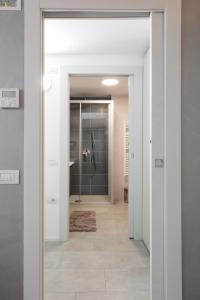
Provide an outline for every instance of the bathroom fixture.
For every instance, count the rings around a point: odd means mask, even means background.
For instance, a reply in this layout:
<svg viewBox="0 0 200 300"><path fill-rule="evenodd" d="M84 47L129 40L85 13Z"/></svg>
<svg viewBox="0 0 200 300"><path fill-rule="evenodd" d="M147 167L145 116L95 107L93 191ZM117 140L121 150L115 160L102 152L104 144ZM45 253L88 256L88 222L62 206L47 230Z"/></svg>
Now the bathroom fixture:
<svg viewBox="0 0 200 300"><path fill-rule="evenodd" d="M86 149L83 149L82 154L84 159L86 160L89 154L90 154L90 150L88 148L84 148Z"/></svg>
<svg viewBox="0 0 200 300"><path fill-rule="evenodd" d="M102 84L106 86L115 86L119 84L119 80L111 78L107 78L107 79L102 80Z"/></svg>

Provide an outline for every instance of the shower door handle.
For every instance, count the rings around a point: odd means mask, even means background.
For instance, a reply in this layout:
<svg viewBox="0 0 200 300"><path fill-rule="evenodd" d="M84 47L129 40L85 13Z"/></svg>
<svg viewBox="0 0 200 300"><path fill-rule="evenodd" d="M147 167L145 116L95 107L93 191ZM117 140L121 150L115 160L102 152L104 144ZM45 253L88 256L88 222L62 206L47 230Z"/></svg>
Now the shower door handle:
<svg viewBox="0 0 200 300"><path fill-rule="evenodd" d="M85 160L87 158L90 153L90 150L86 148L84 150L83 148L82 154Z"/></svg>

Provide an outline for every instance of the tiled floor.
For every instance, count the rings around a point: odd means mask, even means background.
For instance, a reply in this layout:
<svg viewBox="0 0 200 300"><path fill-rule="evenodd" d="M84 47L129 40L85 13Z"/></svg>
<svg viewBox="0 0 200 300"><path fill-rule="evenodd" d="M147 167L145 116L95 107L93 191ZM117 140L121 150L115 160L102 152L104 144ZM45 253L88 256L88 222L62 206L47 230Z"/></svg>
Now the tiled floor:
<svg viewBox="0 0 200 300"><path fill-rule="evenodd" d="M45 300L149 300L148 294L149 286L149 256L142 242L138 242L128 239L128 215L127 206L123 204L118 204L114 205L95 206L77 205L72 205L71 210L95 210L97 218L97 232L85 233L71 233L69 241L62 243L46 243L45 268Z"/></svg>

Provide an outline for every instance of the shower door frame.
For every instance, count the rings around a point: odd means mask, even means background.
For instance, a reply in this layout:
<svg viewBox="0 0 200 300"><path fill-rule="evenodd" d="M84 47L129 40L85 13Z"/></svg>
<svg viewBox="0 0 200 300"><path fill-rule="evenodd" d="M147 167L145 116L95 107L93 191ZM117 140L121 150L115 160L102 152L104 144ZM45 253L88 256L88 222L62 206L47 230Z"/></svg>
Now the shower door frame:
<svg viewBox="0 0 200 300"><path fill-rule="evenodd" d="M113 185L113 170L114 162L111 154L113 149L113 135L111 134L113 130L113 108L114 104L113 100L70 100L70 104L80 104L80 123L81 121L81 116L82 112L81 107L82 104L108 104L108 195L106 196L110 196L110 202L114 204ZM79 173L81 179L82 173L82 157L81 153L82 145L82 127L83 126L79 125L79 163L81 167L79 169L80 175ZM81 199L81 189L79 189L79 199ZM79 178L79 184L81 187L81 181Z"/></svg>

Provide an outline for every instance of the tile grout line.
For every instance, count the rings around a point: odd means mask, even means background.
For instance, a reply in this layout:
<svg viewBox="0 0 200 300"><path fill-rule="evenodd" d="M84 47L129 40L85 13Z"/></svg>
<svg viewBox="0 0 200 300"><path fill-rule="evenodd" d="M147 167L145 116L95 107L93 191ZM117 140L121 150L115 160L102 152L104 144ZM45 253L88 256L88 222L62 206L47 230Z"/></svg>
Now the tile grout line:
<svg viewBox="0 0 200 300"><path fill-rule="evenodd" d="M77 300L78 298L78 294L76 290L75 295L75 299L73 300Z"/></svg>
<svg viewBox="0 0 200 300"><path fill-rule="evenodd" d="M107 293L108 292L107 289L107 284L106 273L106 269L104 269L104 273L105 285L105 292Z"/></svg>

